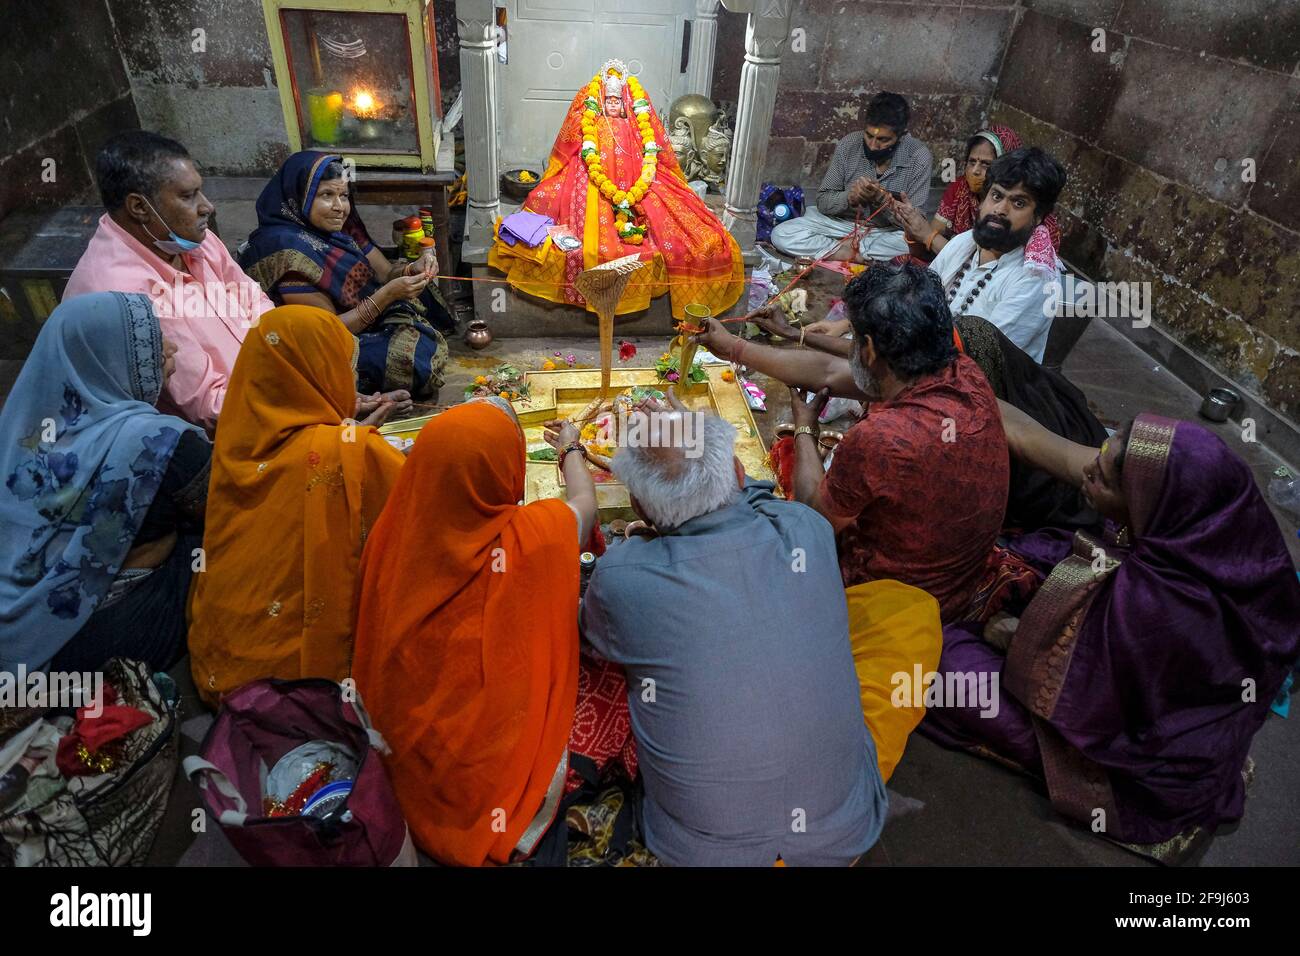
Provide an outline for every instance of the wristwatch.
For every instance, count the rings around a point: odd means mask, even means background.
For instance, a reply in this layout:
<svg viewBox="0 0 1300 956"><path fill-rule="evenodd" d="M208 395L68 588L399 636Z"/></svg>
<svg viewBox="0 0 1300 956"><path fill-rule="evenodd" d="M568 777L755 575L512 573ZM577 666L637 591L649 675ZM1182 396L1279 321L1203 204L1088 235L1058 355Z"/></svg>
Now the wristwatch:
<svg viewBox="0 0 1300 956"><path fill-rule="evenodd" d="M809 425L800 425L794 429L793 437L797 439L800 434L807 434L817 440L819 432L819 426Z"/></svg>

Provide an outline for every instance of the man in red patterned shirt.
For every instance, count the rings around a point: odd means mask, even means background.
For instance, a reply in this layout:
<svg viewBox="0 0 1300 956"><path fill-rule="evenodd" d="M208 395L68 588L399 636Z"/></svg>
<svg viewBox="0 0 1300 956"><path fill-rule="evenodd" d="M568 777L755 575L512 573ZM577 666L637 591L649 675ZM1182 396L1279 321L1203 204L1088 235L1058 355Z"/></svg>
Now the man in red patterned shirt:
<svg viewBox="0 0 1300 956"><path fill-rule="evenodd" d="M945 624L974 616L973 601L988 568L1005 513L1010 473L1008 448L995 395L977 364L954 347L952 320L940 282L932 272L910 265L871 268L847 284L844 300L855 333L850 360L810 350L782 350L734 339L713 319L699 340L712 351L787 382L819 391L815 397L793 388L794 444L793 497L819 510L836 531L844 586L891 578L927 591L938 601ZM818 412L831 394L864 401L867 412L846 434L825 471L817 453Z"/></svg>

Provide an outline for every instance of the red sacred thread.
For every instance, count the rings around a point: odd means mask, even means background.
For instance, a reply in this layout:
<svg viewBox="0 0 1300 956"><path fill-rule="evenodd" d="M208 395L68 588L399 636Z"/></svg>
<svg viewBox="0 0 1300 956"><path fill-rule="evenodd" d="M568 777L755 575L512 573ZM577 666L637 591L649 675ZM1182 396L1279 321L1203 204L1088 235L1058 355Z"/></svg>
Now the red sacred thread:
<svg viewBox="0 0 1300 956"><path fill-rule="evenodd" d="M779 292L758 308L742 316L717 320L722 324L727 324L750 321L756 315L784 295L815 268L820 263L828 260L825 256L812 262L801 271ZM852 232L834 248L838 248L847 241L855 247L863 230L874 217L888 206L886 201L865 219L861 219L861 210L857 214ZM684 320L678 326L679 331L686 334L701 334L704 329L686 325Z"/></svg>

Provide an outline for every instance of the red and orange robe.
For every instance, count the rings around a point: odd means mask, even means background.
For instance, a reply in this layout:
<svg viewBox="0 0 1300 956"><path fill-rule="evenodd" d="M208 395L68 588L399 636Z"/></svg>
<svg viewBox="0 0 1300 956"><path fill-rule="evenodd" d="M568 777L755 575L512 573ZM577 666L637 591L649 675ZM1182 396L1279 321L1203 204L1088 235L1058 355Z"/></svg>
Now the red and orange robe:
<svg viewBox="0 0 1300 956"><path fill-rule="evenodd" d="M633 276L616 310L619 315L647 309L651 299L669 292L673 317L680 320L687 304L700 303L718 315L735 303L744 289L744 267L737 242L687 184L658 115L651 108L650 121L659 148L656 178L637 209L636 222L648 225L648 233L642 245L624 243L616 231L614 207L592 185L580 153L582 145L582 117L588 92L585 86L574 97L551 152L543 178L524 203L523 210L549 216L582 240L582 247L565 253L549 239L535 249L495 241L489 255L489 265L507 274L509 283L518 290L557 303L576 305L595 311L573 285L578 274L599 264L636 253L651 264ZM624 117L597 117L599 161L609 179L625 191L641 176L643 151L628 86L623 87Z"/></svg>

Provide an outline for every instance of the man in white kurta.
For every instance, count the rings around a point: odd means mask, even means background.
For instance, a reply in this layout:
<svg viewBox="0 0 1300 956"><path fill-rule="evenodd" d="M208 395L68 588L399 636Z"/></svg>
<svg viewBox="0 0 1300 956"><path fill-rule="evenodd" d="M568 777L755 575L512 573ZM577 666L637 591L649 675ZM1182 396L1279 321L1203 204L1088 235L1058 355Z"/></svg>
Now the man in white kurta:
<svg viewBox="0 0 1300 956"><path fill-rule="evenodd" d="M1067 178L1063 169L1052 157L1038 148L1018 149L999 158L990 170L990 189L981 204L975 227L950 239L929 266L942 280L953 316L974 315L988 320L1037 362L1042 362L1056 308L1061 301L1060 266L1045 235L1035 236L1045 217L1051 213Z"/></svg>
<svg viewBox="0 0 1300 956"><path fill-rule="evenodd" d="M950 308L954 316L970 314L982 317L996 326L1020 348L1038 362L1042 362L1056 307L1060 301L1059 276L1048 275L1040 268L1028 266L1023 245L1002 254L979 248L972 229L951 238L930 265L931 270L938 273L950 298Z"/></svg>

